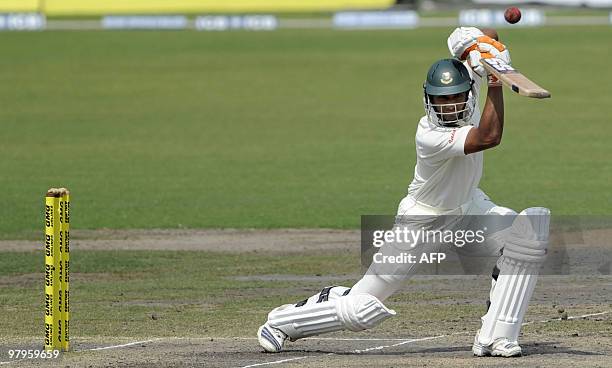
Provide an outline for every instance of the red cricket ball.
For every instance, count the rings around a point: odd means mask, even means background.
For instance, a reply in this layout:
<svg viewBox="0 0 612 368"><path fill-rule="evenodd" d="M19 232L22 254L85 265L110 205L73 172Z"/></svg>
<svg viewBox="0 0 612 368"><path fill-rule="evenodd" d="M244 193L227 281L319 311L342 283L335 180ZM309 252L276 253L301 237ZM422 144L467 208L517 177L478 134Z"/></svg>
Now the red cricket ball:
<svg viewBox="0 0 612 368"><path fill-rule="evenodd" d="M521 20L521 14L520 10L516 7L511 7L506 9L504 13L504 17L507 22L511 24L514 24Z"/></svg>

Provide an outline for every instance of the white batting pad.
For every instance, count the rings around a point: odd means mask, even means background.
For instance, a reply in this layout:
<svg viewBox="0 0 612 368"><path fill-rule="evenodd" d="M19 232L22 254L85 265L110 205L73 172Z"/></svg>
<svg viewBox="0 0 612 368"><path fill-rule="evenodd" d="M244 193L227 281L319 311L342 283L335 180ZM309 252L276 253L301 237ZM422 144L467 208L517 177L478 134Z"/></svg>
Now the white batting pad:
<svg viewBox="0 0 612 368"><path fill-rule="evenodd" d="M517 216L505 241L502 259L498 262L500 273L491 295L491 304L486 315L482 317L482 326L477 340L482 344L489 345L499 338L505 338L511 342L517 342L523 319L536 284L539 270L546 257L546 250L548 242L550 212L547 208L536 207L524 210Z"/></svg>
<svg viewBox="0 0 612 368"><path fill-rule="evenodd" d="M310 336L347 329L353 331L359 331L375 327L384 320L396 314L396 312L385 307L376 297L367 294L343 295L349 289L342 287L334 287L329 290L325 289L320 293L308 299L305 303L289 304L279 307L270 312L268 316L268 324L280 330L289 336L291 341ZM320 298L325 291L329 297Z"/></svg>

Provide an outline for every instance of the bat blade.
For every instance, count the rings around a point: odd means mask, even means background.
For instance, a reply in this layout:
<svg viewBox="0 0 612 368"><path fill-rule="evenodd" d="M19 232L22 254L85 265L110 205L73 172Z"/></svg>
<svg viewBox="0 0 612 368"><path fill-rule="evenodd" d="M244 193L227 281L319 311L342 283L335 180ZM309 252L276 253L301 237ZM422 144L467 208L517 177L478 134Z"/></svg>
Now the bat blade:
<svg viewBox="0 0 612 368"><path fill-rule="evenodd" d="M485 59L480 59L485 69L490 73L494 74L504 85L520 95L535 98L547 98L551 97L550 92L536 84L511 66L506 63L502 60L495 58L489 58Z"/></svg>

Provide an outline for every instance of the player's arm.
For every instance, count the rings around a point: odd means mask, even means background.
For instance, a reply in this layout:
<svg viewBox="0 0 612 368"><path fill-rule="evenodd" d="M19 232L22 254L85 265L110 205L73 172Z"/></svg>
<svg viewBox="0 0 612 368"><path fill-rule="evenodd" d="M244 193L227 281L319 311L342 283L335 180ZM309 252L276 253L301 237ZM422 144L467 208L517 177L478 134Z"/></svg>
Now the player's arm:
<svg viewBox="0 0 612 368"><path fill-rule="evenodd" d="M481 117L479 127L471 129L466 138L464 149L464 153L468 154L492 148L498 145L501 141L503 132L504 116L504 112L503 91L500 85L493 83L489 83L486 102ZM487 36L499 42L499 36L495 29L489 28L482 28L481 31Z"/></svg>
<svg viewBox="0 0 612 368"><path fill-rule="evenodd" d="M504 122L504 112L503 91L501 85L489 85L485 104L478 127L472 128L468 133L464 146L464 154L469 154L495 147L501 142Z"/></svg>
<svg viewBox="0 0 612 368"><path fill-rule="evenodd" d="M464 153L468 154L492 148L498 145L501 141L503 131L504 113L503 93L500 82L493 76L489 75L480 62L480 58L497 57L510 63L509 53L505 46L499 42L498 34L495 29L480 29L472 27L459 27L452 32L447 41L450 53L461 61L465 60L478 77L486 78L489 86L486 101L479 125L468 132L464 145Z"/></svg>

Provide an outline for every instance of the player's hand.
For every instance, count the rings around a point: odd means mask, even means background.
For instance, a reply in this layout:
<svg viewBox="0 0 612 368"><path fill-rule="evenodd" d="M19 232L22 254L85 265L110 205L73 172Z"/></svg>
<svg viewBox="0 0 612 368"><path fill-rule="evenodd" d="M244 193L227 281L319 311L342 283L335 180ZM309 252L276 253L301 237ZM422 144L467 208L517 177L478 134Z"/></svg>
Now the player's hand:
<svg viewBox="0 0 612 368"><path fill-rule="evenodd" d="M509 51L505 45L500 42L493 39L487 36L483 36L478 38L477 42L476 49L480 51L483 58L490 57L494 57L500 59L504 61L510 65L511 61Z"/></svg>
<svg viewBox="0 0 612 368"><path fill-rule="evenodd" d="M468 54L467 59L474 72L482 78L488 74L481 63L481 59L494 57L502 60L508 64L511 64L511 60L509 52L505 45L487 36L478 37L478 42L472 47L467 50Z"/></svg>
<svg viewBox="0 0 612 368"><path fill-rule="evenodd" d="M468 49L476 44L479 37L485 36L483 32L479 29L474 27L458 27L451 33L447 40L447 45L452 56L453 56L462 61L466 59L468 53Z"/></svg>

